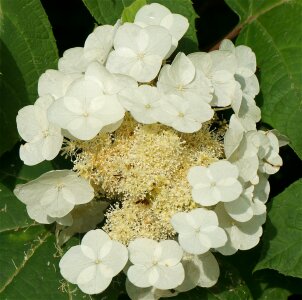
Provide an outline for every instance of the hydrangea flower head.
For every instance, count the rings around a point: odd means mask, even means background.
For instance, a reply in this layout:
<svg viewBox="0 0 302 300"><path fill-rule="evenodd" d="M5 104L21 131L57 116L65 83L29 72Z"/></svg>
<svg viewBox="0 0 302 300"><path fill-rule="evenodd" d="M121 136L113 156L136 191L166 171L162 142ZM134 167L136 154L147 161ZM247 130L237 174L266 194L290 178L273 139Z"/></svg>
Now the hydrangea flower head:
<svg viewBox="0 0 302 300"><path fill-rule="evenodd" d="M244 46L235 46L229 40L223 41L219 49L208 53L198 52L187 55L181 52L169 59L188 27L188 19L157 3L140 7L132 23L98 26L87 38L83 46L66 50L58 63L58 70L47 70L39 77L38 88L39 99L34 103L21 109L17 117L18 132L25 142L20 149L20 157L25 164L32 165L55 158L59 153L72 161L72 170L52 170L27 183L15 187L14 194L25 204L29 217L42 224L54 223L57 243L65 252L60 261L60 272L64 279L78 286L85 294L99 294L111 284L113 277L123 270L126 276L126 289L131 299L158 299L162 297L171 297L199 286L205 288L213 287L219 279L220 269L215 252L227 255L256 246L259 242L266 217L266 204L269 194L268 176L277 172L282 164L278 148L284 144L276 131L256 130L261 114L254 97L259 93L259 84L256 75L256 58L251 48ZM84 234L81 244L67 249L66 242L76 233ZM226 115L219 110L228 110Z"/></svg>

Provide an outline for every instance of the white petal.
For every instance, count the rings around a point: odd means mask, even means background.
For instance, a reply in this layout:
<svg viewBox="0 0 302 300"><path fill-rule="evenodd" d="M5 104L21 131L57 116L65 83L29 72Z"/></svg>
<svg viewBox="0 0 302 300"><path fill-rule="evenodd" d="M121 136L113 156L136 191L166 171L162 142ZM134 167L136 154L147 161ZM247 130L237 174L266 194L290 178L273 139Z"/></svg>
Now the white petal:
<svg viewBox="0 0 302 300"><path fill-rule="evenodd" d="M136 79L137 81L142 82L148 82L154 79L157 75L160 69L162 62L162 57L157 55L149 54L151 55L145 55L143 59L141 61L137 61L133 66L129 73L129 75Z"/></svg>
<svg viewBox="0 0 302 300"><path fill-rule="evenodd" d="M212 74L212 65L213 65L211 57L209 53L201 52L195 52L197 53L192 53L188 55L189 58L193 63L196 69L198 69L202 72L208 77L211 78Z"/></svg>
<svg viewBox="0 0 302 300"><path fill-rule="evenodd" d="M66 185L66 189L73 194L73 203L78 205L79 204L84 204L92 200L94 196L94 190L93 188L86 179L79 177L78 177L76 173L70 173L67 177L63 179L62 183Z"/></svg>
<svg viewBox="0 0 302 300"><path fill-rule="evenodd" d="M112 241L112 243L110 251L106 256L102 257L102 263L110 268L112 272L112 276L114 276L118 274L125 266L128 260L128 252L126 247L122 244L118 242L114 241Z"/></svg>
<svg viewBox="0 0 302 300"><path fill-rule="evenodd" d="M110 284L112 280L112 278L104 276L103 272L102 271L102 266L99 266L96 271L93 278L89 281L85 283L78 283L79 288L85 293L88 294L98 294L105 290Z"/></svg>
<svg viewBox="0 0 302 300"><path fill-rule="evenodd" d="M235 47L231 40L225 39L224 39L221 43L219 47L219 50L229 51L233 52L235 51Z"/></svg>
<svg viewBox="0 0 302 300"><path fill-rule="evenodd" d="M212 83L214 88L214 97L211 103L213 105L218 106L222 106L222 107L230 105L235 97L236 97L236 93L238 92L238 84L235 79L232 73L229 72L225 70L220 70L222 71L216 71L213 75Z"/></svg>
<svg viewBox="0 0 302 300"><path fill-rule="evenodd" d="M187 58L185 54L181 52L179 52L174 59L169 70L168 74L173 80L177 85L186 85L188 84L194 79L195 75L195 68L193 64L190 60L191 59Z"/></svg>
<svg viewBox="0 0 302 300"><path fill-rule="evenodd" d="M193 187L201 182L208 182L209 180L207 174L207 168L203 166L196 166L190 168L188 173L187 178L191 186L193 186Z"/></svg>
<svg viewBox="0 0 302 300"><path fill-rule="evenodd" d="M188 222L192 225L192 227L196 229L211 226L218 226L218 220L217 216L215 212L204 208L196 208L187 213L187 218Z"/></svg>
<svg viewBox="0 0 302 300"><path fill-rule="evenodd" d="M54 217L63 217L65 216L73 209L74 205L73 203L68 201L67 199L74 198L71 192L65 193L63 187L62 191L58 192L58 190L54 185L54 187L47 190L42 197L40 201L41 204L49 216Z"/></svg>
<svg viewBox="0 0 302 300"><path fill-rule="evenodd" d="M46 214L44 209L39 205L28 205L26 206L27 212L30 218L42 224L50 224L54 222L56 218L52 218L50 217Z"/></svg>
<svg viewBox="0 0 302 300"><path fill-rule="evenodd" d="M150 287L152 285L149 280L149 276L151 271L150 267L147 267L143 265L131 265L127 272L127 276L130 282L134 284L136 286L142 288Z"/></svg>
<svg viewBox="0 0 302 300"><path fill-rule="evenodd" d="M183 282L185 274L184 269L181 263L178 263L177 265L170 267L160 266L157 270L159 274L157 281L154 283L154 287L165 290L167 289L171 289L175 288Z"/></svg>
<svg viewBox="0 0 302 300"><path fill-rule="evenodd" d="M129 253L129 258L132 263L137 264L147 264L151 262L154 254L154 252L157 246L157 242L153 240L145 238L138 238L130 242L128 247Z"/></svg>
<svg viewBox="0 0 302 300"><path fill-rule="evenodd" d="M198 283L200 272L199 267L195 264L193 260L193 256L188 259L184 259L182 262L183 268L184 266L185 276L184 280L180 285L176 287L176 290L180 292L185 292L190 290L196 287Z"/></svg>
<svg viewBox="0 0 302 300"><path fill-rule="evenodd" d="M43 161L45 159L44 158L42 154L42 149L43 145L42 140L35 143L27 143L23 145L20 146L19 154L20 158L24 163L25 164L30 166L35 165Z"/></svg>
<svg viewBox="0 0 302 300"><path fill-rule="evenodd" d="M187 30L189 26L189 24L188 20L184 16L177 14L170 14L168 15L167 15L161 20L160 25L168 29L169 32L176 41L179 41L183 36Z"/></svg>
<svg viewBox="0 0 302 300"><path fill-rule="evenodd" d="M35 206L40 200L45 192L49 187L42 184L40 184L41 176L40 177L25 184L19 184L15 187L14 192L14 193L19 200L27 205ZM42 175L43 177L47 176L47 173Z"/></svg>
<svg viewBox="0 0 302 300"><path fill-rule="evenodd" d="M232 115L230 119L229 126L229 127L225 134L224 139L224 151L227 159L228 158L229 158L239 146L241 141L243 137L244 129L239 121L235 115Z"/></svg>
<svg viewBox="0 0 302 300"><path fill-rule="evenodd" d="M147 48L145 49L146 53L159 56L163 59L169 51L171 46L171 36L168 31L164 28L160 26L149 26L143 29L148 35L149 37L149 42Z"/></svg>
<svg viewBox="0 0 302 300"><path fill-rule="evenodd" d="M193 230L192 226L187 220L187 213L183 212L179 212L179 213L174 214L171 219L171 223L175 231L179 232L177 233L191 234L191 233Z"/></svg>
<svg viewBox="0 0 302 300"><path fill-rule="evenodd" d="M170 10L164 6L157 3L151 3L153 4L145 5L139 9L135 17L134 23L142 23L148 25L159 25L162 19L166 16L170 14L171 14Z"/></svg>
<svg viewBox="0 0 302 300"><path fill-rule="evenodd" d="M199 275L198 285L202 287L206 287L207 288L211 287L217 283L220 273L219 266L216 260L214 255L210 252L208 252L204 254L203 255L195 256L193 262L198 266L200 274Z"/></svg>
<svg viewBox="0 0 302 300"><path fill-rule="evenodd" d="M88 36L85 42L84 49L84 57L90 61L96 60L102 64L104 64L111 49L113 45L113 40L115 32L115 30L113 26L109 25L102 25L104 26L99 26L95 28L93 32Z"/></svg>
<svg viewBox="0 0 302 300"><path fill-rule="evenodd" d="M219 160L219 161L212 163L208 168L211 174L217 183L220 179L221 180L228 178L238 178L239 172L237 167L226 160Z"/></svg>
<svg viewBox="0 0 302 300"><path fill-rule="evenodd" d="M136 52L140 49L138 45L140 41L140 38L144 38L139 33L144 32L140 26L130 23L125 23L119 27L116 32L116 34L114 40L114 47L115 49L122 48L126 48L131 49ZM148 39L147 35L145 38Z"/></svg>
<svg viewBox="0 0 302 300"><path fill-rule="evenodd" d="M151 287L147 288L140 288L131 283L127 278L126 280L126 285L125 283L127 293L129 297L133 300L155 300L159 299L159 298L155 296L155 288Z"/></svg>
<svg viewBox="0 0 302 300"><path fill-rule="evenodd" d="M38 115L39 115L43 114L43 110L39 109L40 108L33 106L35 105L28 105L19 110L18 113L16 120L17 122L17 128L20 135L25 141L29 142L35 139L36 137L41 135L41 131L43 130L41 122L40 123L38 118L37 120Z"/></svg>
<svg viewBox="0 0 302 300"><path fill-rule="evenodd" d="M183 254L183 250L182 249L176 241L170 240L160 241L159 245L161 249L161 250L158 256L156 257L159 261L160 265L166 266L169 267L173 266L180 262L181 259Z"/></svg>
<svg viewBox="0 0 302 300"><path fill-rule="evenodd" d="M133 87L133 88L137 87L137 82L130 77L125 75L118 74L114 75L109 72L105 67L97 62L93 62L89 64L89 65L85 74L85 78L96 82L100 85L104 93L108 95L113 95L118 93L122 90L127 87L128 88Z"/></svg>
<svg viewBox="0 0 302 300"><path fill-rule="evenodd" d="M58 62L58 70L65 74L80 73L84 72L89 62L84 56L84 49L81 47L74 47L76 48L71 48L67 50L63 53L63 57L60 58Z"/></svg>
<svg viewBox="0 0 302 300"><path fill-rule="evenodd" d="M268 199L270 191L270 185L268 180L266 176L262 174L260 175L259 176L259 182L256 186L255 184L254 193L254 199L256 199L261 202L266 203Z"/></svg>
<svg viewBox="0 0 302 300"><path fill-rule="evenodd" d="M235 48L236 59L238 63L239 67L239 73L237 70L236 72L246 77L250 77L252 75L256 72L256 57L254 52L249 47L242 45L239 46Z"/></svg>
<svg viewBox="0 0 302 300"><path fill-rule="evenodd" d="M235 220L239 222L245 222L249 220L253 217L253 210L251 204L251 200L242 194L238 199L224 204L226 210L231 217Z"/></svg>
<svg viewBox="0 0 302 300"><path fill-rule="evenodd" d="M163 59L169 50L171 45L171 37L165 28L158 26L149 26L145 28L142 28L134 24L124 23L117 31L114 41L114 46L115 50L110 53L106 65L106 66L110 72L128 75L140 82L148 82L155 78L160 68Z"/></svg>
<svg viewBox="0 0 302 300"><path fill-rule="evenodd" d="M47 160L51 160L55 158L58 154L61 148L63 141L63 137L61 134L61 129L59 129L56 125L55 132L54 129L54 125L52 129L49 129L52 131L50 135L45 138L44 139L43 147L42 149L42 153L43 157Z"/></svg>
<svg viewBox="0 0 302 300"><path fill-rule="evenodd" d="M205 246L201 240L199 238L199 234L194 232L187 234L179 234L178 239L180 244L185 251L189 253L196 254L202 254L206 252L211 248L206 246Z"/></svg>
<svg viewBox="0 0 302 300"><path fill-rule="evenodd" d="M217 188L207 187L209 186L205 187L197 187L192 189L192 197L194 201L200 204L205 206L209 206L217 204L218 202L222 200L222 196L219 190Z"/></svg>
<svg viewBox="0 0 302 300"><path fill-rule="evenodd" d="M78 275L85 269L95 263L90 260L89 258L84 255L81 249L81 246L73 246L64 254L59 263L60 271L63 277L70 282L74 284L76 284Z"/></svg>
<svg viewBox="0 0 302 300"><path fill-rule="evenodd" d="M248 250L256 246L259 242L261 236L263 232L262 227L254 220L259 216L254 216L254 218L247 222L240 225L240 229L239 238L240 239L239 248L241 250Z"/></svg>
<svg viewBox="0 0 302 300"><path fill-rule="evenodd" d="M226 244L227 240L227 236L225 232L222 228L213 226L209 227L208 227L203 230L202 230L201 234L205 236L203 237L207 236L210 241L211 247L209 248L215 248L220 247Z"/></svg>
<svg viewBox="0 0 302 300"><path fill-rule="evenodd" d="M104 231L100 229L94 229L96 230L91 230L86 233L82 240L81 245L83 245L91 249L96 257L98 256L98 254L104 246L105 245L112 240L110 238Z"/></svg>
<svg viewBox="0 0 302 300"><path fill-rule="evenodd" d="M64 96L68 88L72 82L81 77L82 76L78 73L72 74L65 74L59 71L55 70L48 70L40 76L38 83L38 90L39 96L45 96L49 94L50 95L57 99Z"/></svg>
<svg viewBox="0 0 302 300"><path fill-rule="evenodd" d="M230 202L238 198L240 195L242 191L242 186L239 182L238 180L230 178L227 179L223 180L222 180L217 184L217 188L222 196L221 199L222 202Z"/></svg>
<svg viewBox="0 0 302 300"><path fill-rule="evenodd" d="M134 64L136 64L138 60L137 55L134 51L128 48L117 48L117 49L111 52L110 53L107 60L106 64L106 68L112 73L116 73L125 74L131 76L130 72L132 69Z"/></svg>

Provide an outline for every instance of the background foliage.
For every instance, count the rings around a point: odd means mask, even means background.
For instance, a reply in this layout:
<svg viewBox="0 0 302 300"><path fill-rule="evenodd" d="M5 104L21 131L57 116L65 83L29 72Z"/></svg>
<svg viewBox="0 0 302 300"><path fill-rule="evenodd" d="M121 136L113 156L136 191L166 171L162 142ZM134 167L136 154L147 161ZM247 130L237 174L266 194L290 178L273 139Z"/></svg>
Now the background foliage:
<svg viewBox="0 0 302 300"><path fill-rule="evenodd" d="M123 15L123 20L131 20L139 7L145 3L158 2L168 6L172 12L184 14L190 20L190 28L179 47L184 52L215 49L219 41L227 35L238 43L250 46L256 53L258 65L258 76L262 91L256 100L263 111L263 126L267 128L274 127L290 138L291 144L280 151L284 161L284 166L279 173L270 178L272 189L268 217L261 243L254 249L238 253L230 257L217 256L221 265L222 274L217 285L210 289L197 288L185 294L181 294L174 299L228 299L232 300L257 299L301 299L302 269L302 189L301 173L302 141L301 135L302 127L302 1L298 0L207 0L197 0L192 4L190 0L75 0L71 1L47 0L0 0L1 65L0 70L1 95L0 108L0 298L9 300L20 299L59 299L91 299L73 286L64 281L59 273L58 264L62 251L79 241L79 237L73 238L63 250L56 246L52 227L37 224L27 217L24 205L15 198L12 191L16 183L24 183L51 169L63 168L60 159L29 168L23 165L18 157L19 140L15 123L16 112L23 106L35 102L37 95L37 79L46 69L55 68L59 57L67 48L81 46L96 24L112 24ZM106 292L91 298L98 299L128 299L124 291L124 278L117 278Z"/></svg>

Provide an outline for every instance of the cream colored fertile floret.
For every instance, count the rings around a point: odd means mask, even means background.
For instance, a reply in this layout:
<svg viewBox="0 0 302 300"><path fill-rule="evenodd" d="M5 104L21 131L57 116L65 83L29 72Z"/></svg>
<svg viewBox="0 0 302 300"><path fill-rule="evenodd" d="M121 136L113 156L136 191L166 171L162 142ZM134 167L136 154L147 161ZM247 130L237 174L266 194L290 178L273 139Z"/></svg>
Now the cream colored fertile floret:
<svg viewBox="0 0 302 300"><path fill-rule="evenodd" d="M191 196L190 187L186 177L189 169L193 164L206 166L222 157L222 149L219 135L209 131L210 122L193 135L187 134L179 134L174 130L160 124L143 125L136 122L128 115L122 125L114 134L104 133L99 135L91 141L74 141L66 142L65 152L74 157L74 169L82 176L91 181L97 193L118 201L118 203L110 207L106 213L106 222L104 229L113 238L126 244L137 237L147 237L157 240L169 238L176 234L169 220L175 212L189 211L197 207Z"/></svg>

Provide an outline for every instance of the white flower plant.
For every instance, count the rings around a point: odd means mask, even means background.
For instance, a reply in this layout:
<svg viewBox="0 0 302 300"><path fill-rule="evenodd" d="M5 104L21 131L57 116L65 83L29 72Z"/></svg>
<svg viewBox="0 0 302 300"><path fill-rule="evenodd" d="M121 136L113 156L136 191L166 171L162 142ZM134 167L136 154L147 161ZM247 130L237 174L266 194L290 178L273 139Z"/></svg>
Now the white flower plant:
<svg viewBox="0 0 302 300"><path fill-rule="evenodd" d="M269 193L268 176L278 171L282 163L279 153L279 142L273 131L257 131L256 124L260 119L260 110L253 99L260 92L256 75L256 57L252 50L245 46L235 47L231 41L224 39L219 49L208 53L200 52L189 54L173 53L189 25L186 18L178 14L173 14L164 6L155 3L141 7L132 23L99 26L88 37L83 48L78 47L67 50L59 61L57 70L47 70L40 78L38 85L39 97L35 104L22 108L17 115L18 132L25 142L20 148L20 157L27 166L54 159L61 152L72 157L75 169L51 171L28 183L16 186L14 193L25 204L30 217L43 225L56 222L61 235L61 245L75 232L86 232L80 245L72 247L62 256L59 266L62 276L88 294L102 293L110 284L113 277L123 270L127 277L126 289L131 299L156 299L170 297L198 286L208 288L216 284L219 276L219 267L214 254L232 255L239 250L248 250L258 244L266 217L266 203ZM209 126L218 120L216 110L232 109L233 113L228 123L220 122L222 132L213 137ZM178 192L180 181L174 180L180 169L184 169L181 181L184 192ZM188 160L190 149L186 144L194 143L195 156ZM222 149L212 155L214 142ZM208 143L200 132L213 139ZM115 166L116 173L107 176ZM147 158L143 163L139 157ZM127 137L132 140L127 145ZM170 154L163 156L169 150Z"/></svg>

